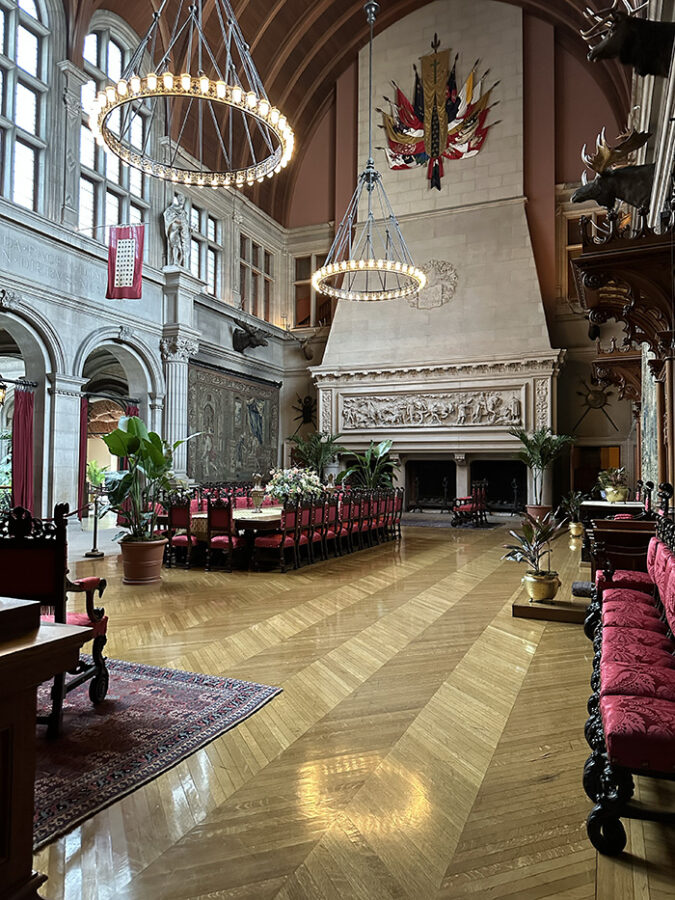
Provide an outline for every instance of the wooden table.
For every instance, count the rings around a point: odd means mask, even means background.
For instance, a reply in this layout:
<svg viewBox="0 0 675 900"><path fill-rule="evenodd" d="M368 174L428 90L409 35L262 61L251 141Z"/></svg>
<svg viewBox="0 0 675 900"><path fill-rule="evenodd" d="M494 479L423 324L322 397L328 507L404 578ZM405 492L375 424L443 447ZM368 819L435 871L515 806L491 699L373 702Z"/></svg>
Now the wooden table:
<svg viewBox="0 0 675 900"><path fill-rule="evenodd" d="M90 628L56 624L40 624L40 605L36 602L0 597L0 811L0 900L30 900L39 896L37 890L47 877L32 871L37 689L39 684L77 665L81 646L93 635Z"/></svg>
<svg viewBox="0 0 675 900"><path fill-rule="evenodd" d="M279 506L261 507L260 512L250 508L233 509L233 517L236 527L246 533L250 532L255 533L259 531L268 531L277 529L280 525L283 507ZM208 515L205 511L191 514L191 532L199 541L206 541L208 532Z"/></svg>

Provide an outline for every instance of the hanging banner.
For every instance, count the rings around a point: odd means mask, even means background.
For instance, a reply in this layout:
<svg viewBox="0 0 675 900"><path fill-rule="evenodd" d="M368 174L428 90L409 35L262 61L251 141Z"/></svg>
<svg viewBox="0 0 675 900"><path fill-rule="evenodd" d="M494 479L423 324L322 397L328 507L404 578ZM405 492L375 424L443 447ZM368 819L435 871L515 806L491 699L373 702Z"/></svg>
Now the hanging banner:
<svg viewBox="0 0 675 900"><path fill-rule="evenodd" d="M140 299L142 292L142 269L145 225L114 226L110 227L108 267L108 283L106 295L106 299Z"/></svg>

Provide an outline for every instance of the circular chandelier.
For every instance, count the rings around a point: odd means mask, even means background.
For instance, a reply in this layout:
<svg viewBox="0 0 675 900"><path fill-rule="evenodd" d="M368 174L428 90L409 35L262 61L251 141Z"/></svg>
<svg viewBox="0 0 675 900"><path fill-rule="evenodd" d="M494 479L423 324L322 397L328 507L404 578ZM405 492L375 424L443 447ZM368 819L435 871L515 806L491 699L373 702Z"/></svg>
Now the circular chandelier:
<svg viewBox="0 0 675 900"><path fill-rule="evenodd" d="M372 153L372 62L373 28L379 5L375 0L369 0L364 7L370 28L369 49L369 157L366 167L359 177L355 191L339 226L325 262L311 277L314 290L334 298L361 301L376 301L391 300L413 296L426 285L426 275L415 266L384 188L381 174L376 170ZM359 207L365 190L366 216L362 224L358 222Z"/></svg>
<svg viewBox="0 0 675 900"><path fill-rule="evenodd" d="M147 174L169 181L203 187L243 187L273 176L289 163L294 149L294 134L284 114L270 103L228 0L198 0L186 7L180 3L167 47L155 63L159 25L167 0L163 1L148 30L131 57L119 81L98 92L90 116L90 126L98 142L129 165ZM204 35L204 5L218 25L214 51ZM159 123L163 133L161 152L154 155L150 135L152 123ZM151 67L149 74L141 75L141 68Z"/></svg>

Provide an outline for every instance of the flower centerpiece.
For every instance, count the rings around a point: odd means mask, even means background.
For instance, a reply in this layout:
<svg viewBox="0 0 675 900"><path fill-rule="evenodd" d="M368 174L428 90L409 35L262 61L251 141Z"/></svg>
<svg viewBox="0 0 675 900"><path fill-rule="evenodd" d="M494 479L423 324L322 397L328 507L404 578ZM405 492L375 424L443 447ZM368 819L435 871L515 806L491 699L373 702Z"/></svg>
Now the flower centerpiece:
<svg viewBox="0 0 675 900"><path fill-rule="evenodd" d="M302 496L319 496L323 491L323 486L317 474L310 470L297 467L283 469L270 469L270 478L264 492L273 499L282 500L287 497L296 499Z"/></svg>

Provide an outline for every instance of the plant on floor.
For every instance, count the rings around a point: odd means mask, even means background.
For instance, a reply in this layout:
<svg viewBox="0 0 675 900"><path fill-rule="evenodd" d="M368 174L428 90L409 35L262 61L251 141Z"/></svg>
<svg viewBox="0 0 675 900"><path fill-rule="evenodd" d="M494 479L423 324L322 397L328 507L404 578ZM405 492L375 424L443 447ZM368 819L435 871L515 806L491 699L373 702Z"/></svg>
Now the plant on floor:
<svg viewBox="0 0 675 900"><path fill-rule="evenodd" d="M544 473L562 453L566 447L574 442L574 437L567 435L554 435L550 428L544 427L536 430L529 435L523 428L509 428L509 433L520 440L524 448L519 454L519 458L533 473L534 505L542 505L543 477Z"/></svg>
<svg viewBox="0 0 675 900"><path fill-rule="evenodd" d="M345 482L353 487L368 489L391 488L393 484L393 477L398 465L391 457L392 440L384 440L377 444L373 440L364 454L354 453L354 458L346 471L339 473L338 482Z"/></svg>
<svg viewBox="0 0 675 900"><path fill-rule="evenodd" d="M582 491L571 491L563 497L556 512L556 516L564 516L573 523L578 523L581 505L587 497Z"/></svg>
<svg viewBox="0 0 675 900"><path fill-rule="evenodd" d="M304 496L308 497L319 496L324 490L318 475L314 472L297 467L283 469L273 469L269 471L271 477L266 486L265 493L276 500L281 500L288 497L294 499Z"/></svg>
<svg viewBox="0 0 675 900"><path fill-rule="evenodd" d="M157 514L161 493L170 490L174 484L172 469L174 450L186 441L180 440L170 445L157 434L148 430L144 422L139 417L121 417L117 429L102 438L113 455L126 459L128 469L107 473L105 479L110 508L121 516L128 531L121 538L123 542L148 542L156 540Z"/></svg>
<svg viewBox="0 0 675 900"><path fill-rule="evenodd" d="M529 571L534 575L558 575L555 571L541 568L541 560L552 552L551 543L563 533L566 520L561 523L556 522L553 516L550 512L541 520L525 513L521 522L521 532L510 530L509 534L519 543L504 546L509 552L501 558L505 560L517 562L527 562L531 567Z"/></svg>
<svg viewBox="0 0 675 900"><path fill-rule="evenodd" d="M318 475L322 482L324 478L326 465L335 461L339 453L345 452L346 448L338 443L341 435L317 431L306 438L299 435L293 435L287 439L295 445L294 450L295 457L301 465L309 469L313 469Z"/></svg>

